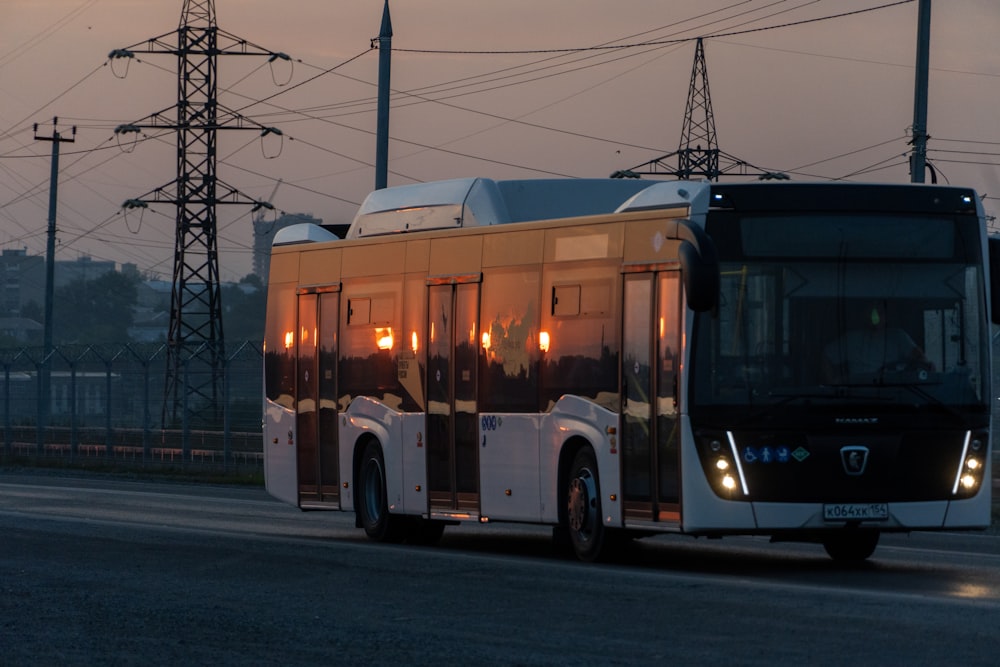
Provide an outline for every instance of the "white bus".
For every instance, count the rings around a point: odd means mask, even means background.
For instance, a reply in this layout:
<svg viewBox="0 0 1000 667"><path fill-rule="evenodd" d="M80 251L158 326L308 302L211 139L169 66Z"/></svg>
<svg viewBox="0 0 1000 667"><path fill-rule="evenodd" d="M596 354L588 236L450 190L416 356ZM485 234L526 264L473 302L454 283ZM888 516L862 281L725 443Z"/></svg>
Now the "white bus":
<svg viewBox="0 0 1000 667"><path fill-rule="evenodd" d="M771 182L731 184L629 180L525 180L462 179L378 190L366 199L343 240L318 225L298 225L278 232L271 257L265 341L264 442L266 488L272 495L305 510L350 510L371 539L434 543L448 523L497 521L544 524L582 560L598 560L624 539L669 532L695 536L756 535L822 544L834 559L859 560L871 556L883 531L982 529L990 524L990 268L984 214L974 191L955 187Z"/></svg>

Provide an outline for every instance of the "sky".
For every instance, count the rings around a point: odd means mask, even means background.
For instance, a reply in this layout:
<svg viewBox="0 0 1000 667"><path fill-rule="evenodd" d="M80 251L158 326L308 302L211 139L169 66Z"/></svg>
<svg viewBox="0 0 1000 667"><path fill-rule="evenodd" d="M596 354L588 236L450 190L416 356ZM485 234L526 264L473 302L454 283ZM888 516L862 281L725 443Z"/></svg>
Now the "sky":
<svg viewBox="0 0 1000 667"><path fill-rule="evenodd" d="M499 178L603 177L636 166L678 150L697 37L702 37L719 149L762 170L786 172L797 180L907 181L914 94L918 2L873 0L390 0L393 31L389 165L389 186L468 176ZM148 128L139 133L115 134L118 125L147 123L154 112L173 119L178 92L176 55L138 53L134 59L108 59L114 49L175 43L184 0L0 0L0 248L45 254L52 141L54 132L67 141L60 142L56 259L70 261L83 256L132 264L153 277L171 278L176 211L166 203L128 212L121 205L172 182L176 176L176 145L173 133ZM250 200L271 200L276 212L308 213L329 223L349 222L374 183L378 51L370 47L380 28L384 0L214 0L218 29L251 44L248 50L289 56L225 55L218 58L219 104L243 117L244 128L219 131L217 176ZM996 0L937 0L932 6L927 153L940 182L972 187L982 195L988 215L1000 211L1000 7ZM220 276L234 282L252 271L252 217L276 214L235 204L218 207Z"/></svg>

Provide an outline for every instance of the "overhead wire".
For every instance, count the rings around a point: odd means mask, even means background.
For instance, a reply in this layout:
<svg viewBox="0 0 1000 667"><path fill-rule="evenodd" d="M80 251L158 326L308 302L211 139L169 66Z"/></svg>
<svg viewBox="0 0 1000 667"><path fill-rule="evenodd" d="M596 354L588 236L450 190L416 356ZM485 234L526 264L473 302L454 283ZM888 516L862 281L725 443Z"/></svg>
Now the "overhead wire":
<svg viewBox="0 0 1000 667"><path fill-rule="evenodd" d="M849 151L825 158L809 163L797 166L787 170L789 172L798 172L804 169L828 162L834 161L846 157L856 155L860 153L890 144L899 142L905 140L906 136L900 136L895 138L874 144L861 148Z"/></svg>
<svg viewBox="0 0 1000 667"><path fill-rule="evenodd" d="M448 105L441 100L450 98L442 98L432 99L416 94L412 91L402 91L397 93L404 96L419 98L418 101L411 103L416 104L427 102L434 102L472 113L479 114L503 120L506 122L516 123L548 130L560 133L564 133L572 135L619 145L645 149L650 148L646 146L638 146L615 140L609 139L605 139L581 133L574 133L544 125L531 123L522 120L505 117L487 112L483 112L473 109L456 105ZM808 5L813 4L819 0L810 0L810 1L792 8L787 8L769 15L755 18L750 22L755 22L781 14L796 10ZM866 10L861 10L839 14L832 17L824 17L823 21L827 18L836 18L866 11L870 11L877 8L871 8ZM442 92L442 84L435 85L416 90L425 90L429 89L439 93ZM517 85L546 78L548 76L540 76L526 81L522 80L510 85ZM683 43L697 38L685 38L680 40L671 40L667 43ZM548 65L548 66L534 70L535 72L554 67L564 67L564 65ZM482 89L475 91L477 93L498 89L507 85L490 88ZM727 17L698 27L704 27L723 20L730 20L734 17ZM465 88L474 85L481 86L484 82L480 81L474 84L467 84L457 88ZM657 40L643 43L641 44L659 44L666 43L661 40ZM559 75L582 68L583 67L572 70L565 70L555 73ZM396 104L394 108L404 108L410 104ZM544 62L561 56L552 56L539 62ZM745 14L761 10L767 7L752 10L743 13ZM521 73L516 75L509 75L501 78L508 78L511 76L525 76ZM525 66L518 66L515 68L506 68L506 70L517 69L521 69ZM782 3L778 2L774 2L766 6L769 7ZM890 5L884 5L881 7L891 6L904 3L893 3ZM587 50L588 47L583 49L574 49L573 52L581 50ZM393 49L405 52L408 49ZM613 60L600 63L598 64L606 64L606 62L613 62ZM820 19L810 19L809 21L822 20ZM653 31L646 31L647 32L638 34L645 34ZM590 54L587 58L594 57ZM710 12L702 16L714 13ZM766 29L772 29L771 25ZM366 99L363 103L369 103ZM686 20L678 23L682 23L688 21ZM469 94L464 92L462 95ZM725 34L734 34L730 32ZM342 74L339 76L347 76ZM604 46L611 43L606 43Z"/></svg>
<svg viewBox="0 0 1000 667"><path fill-rule="evenodd" d="M603 139L601 138L583 134L584 133L576 133L548 126L544 126L540 124L535 124L531 123L521 120L517 119L513 119L495 114L485 112L481 112L477 110L464 107L455 106L456 109L469 112L483 115L502 120L502 121L516 123L531 126L537 127L537 128L571 135L581 137L583 137L599 141L603 141L607 143L610 143L621 146L628 146L632 147L646 149L650 148L646 146L642 146L634 145L619 140ZM669 27L673 27L680 24L706 16L707 16L722 10L716 10L688 19L683 20L669 26L666 26L652 30L648 30L637 34L647 34L656 30L660 30ZM439 99L434 100L432 99L421 98L421 99L418 103L422 103L426 101L432 102L436 102L442 104L446 104ZM629 55L613 59L600 64L605 64L608 62L613 62L616 60L621 59L625 57L631 57L636 54ZM322 76L323 74L330 73L333 69L325 69L321 74L316 76ZM439 93L443 84L438 84L430 88L436 88ZM427 148L422 145L416 144L423 150L433 150L433 147ZM405 91L400 94L411 96L414 96L412 92L408 91ZM556 58L563 57L561 56L555 56L542 60L545 61L550 60ZM330 118L323 117L319 117L320 120L328 121ZM340 76L344 76L347 78L357 81L357 80L342 74L337 74ZM400 108L409 105L396 105L395 108ZM350 126L345 126L356 131L361 131L357 129ZM519 69L525 66L519 66L516 68L505 68L508 69ZM248 105L240 109L242 110L248 108L253 105ZM728 6L733 7L744 3L736 3L733 5ZM468 157L476 157L474 156L470 156L464 153L463 156ZM399 139L394 137L394 140L399 141L404 141ZM585 58L591 58L595 56L589 55ZM276 94L268 99L272 99L278 95ZM425 87L417 90L424 90L429 87ZM310 118L317 118L316 116L310 115ZM482 89L475 92L484 92ZM456 97L460 95L456 95L451 97ZM537 77L540 78L548 78L546 77ZM776 2L772 4L780 4ZM525 82L521 82L517 82L520 84ZM482 85L481 81L478 85ZM500 87L507 87L505 86L497 86ZM496 88L486 89L491 90ZM552 173L550 172L543 172L544 173ZM576 69L583 69L582 67ZM537 78L531 80L538 80ZM367 84L369 82L362 82ZM341 157L347 157L342 155L341 155ZM628 39L626 38L619 38L622 39ZM565 71L560 73L565 73ZM362 161L363 165L365 163ZM488 159L485 161L489 161ZM371 166L370 164L367 166Z"/></svg>
<svg viewBox="0 0 1000 667"><path fill-rule="evenodd" d="M553 60L565 59L579 50L572 50L568 53L561 53L520 65L506 67L477 75L468 76L446 82L441 82L403 91L393 91L403 95L435 94L468 88L516 78L599 57L605 54L584 53L580 58L566 63L551 63ZM746 3L746 0L729 6L677 21L670 24L606 42L598 46L613 45L617 42L650 33L674 28L685 23L709 16ZM712 21L671 33L667 36L698 30L714 24L786 2L788 0L777 0L769 5ZM374 97L366 98L310 109L314 111L324 108L331 109L374 104ZM369 82L360 80L341 73L336 74L353 81L373 85ZM676 43L682 44L697 38L689 38ZM533 68L526 72L512 73L526 68ZM495 86L485 90L494 90L507 86ZM569 71L577 71L587 68L581 67ZM518 85L522 82L514 82L509 85ZM541 67L535 67L544 63L550 63ZM497 78L496 74L505 74ZM393 51L401 51L397 47ZM605 64L601 62L593 66Z"/></svg>
<svg viewBox="0 0 1000 667"><path fill-rule="evenodd" d="M0 54L0 69L8 65L29 52L52 36L98 2L98 0L85 0L82 4L73 9L53 23L6 51Z"/></svg>
<svg viewBox="0 0 1000 667"><path fill-rule="evenodd" d="M712 36L725 36L739 34L745 34L748 32L756 32L762 30L768 30L780 27L787 27L793 25L799 25L820 20L824 20L866 12L907 3L908 2L912 2L912 0L905 0L905 2L896 2L880 6L852 12L847 12L837 15L802 21L785 24L781 26L770 26L763 28L726 33L717 33ZM275 98L279 95L292 89L303 85L318 78L324 74L329 73L365 54L362 53L349 60L334 67L325 70L319 75L298 83L291 87L267 98L255 101L251 104L241 107L240 111L250 108L254 106ZM534 124L514 119L506 118L497 114L492 114L486 113L482 115L493 117L504 122L519 122L524 125L537 127L538 129L559 131L558 128L550 128L540 124ZM689 38L682 40L671 40L668 42L645 42L634 45L621 45L617 48L634 48L639 46L661 44L688 42L695 38ZM349 156L346 156L301 139L296 139L299 143L304 143L314 148L321 150L323 150L347 159L357 161L356 159ZM416 146L426 150L437 150L437 147L433 146L429 146L416 142L411 142L403 140L397 140L404 143ZM473 159L482 159L477 156L470 155L452 151L444 150L445 153ZM466 109L457 105L449 105L461 111L467 111L473 113L480 113L473 109ZM534 51L524 51L520 53L553 53L553 50L536 50ZM522 167L522 165L514 165L503 162L486 160L486 161L509 166ZM579 136L590 139L604 140L603 139L579 133ZM349 126L334 123L337 125L355 130L356 131L363 131L356 128L351 128ZM587 49L575 49L570 51L592 50L596 47L590 47ZM436 100L427 100L432 102L436 102L447 105L447 103ZM244 77L232 85L234 86L248 77ZM782 13L796 9L797 8L791 8L782 11ZM406 49L393 49L395 50L404 52L409 51ZM371 165L362 161L358 161L367 166L371 166ZM648 148L644 146L635 146L638 148ZM645 34L651 31L647 31L639 34ZM554 173L544 171L541 173ZM804 165L804 167L813 166L811 165ZM764 20L759 18L754 20ZM452 52L442 52L445 53L454 53ZM243 147L237 150L243 150ZM555 174L559 176L564 174ZM744 3L735 3L738 4L746 4ZM343 199L340 201L348 201ZM576 135L574 133L567 133ZM866 149L859 149L859 151ZM347 202L353 204L354 202ZM803 4L798 7L804 6ZM404 92L403 94L408 94ZM335 197L333 198L340 199ZM614 142L618 143L622 142ZM232 166L236 165L228 165Z"/></svg>
<svg viewBox="0 0 1000 667"><path fill-rule="evenodd" d="M522 76L525 74L510 75L497 78L483 78L492 77L496 74L532 67L539 64L566 57L566 55L555 55L532 62L500 69L477 75L463 77L455 80L433 84L403 91L393 91L399 94L406 95L424 94L447 92L477 85L481 85L518 76ZM631 36L619 38L605 43L609 44L633 37L670 28L732 8L746 3L751 0L745 0L734 4L666 25L644 31ZM362 99L300 110L298 112L310 113L321 110L329 110L359 105L371 105L374 101L374 96ZM350 80L368 85L375 86L371 82L362 80L337 72L336 75ZM697 29L732 18L727 17L696 26ZM563 65L548 65L544 67L532 69L528 74ZM479 79L476 83L457 86L453 84ZM586 54L581 59L591 59L599 56L601 54ZM766 7L786 2L788 0L777 0ZM331 73L334 68L325 68L320 74ZM307 67L319 68L304 62ZM495 86L486 90L494 90ZM396 52L400 49L392 49ZM758 9L749 11L760 11Z"/></svg>
<svg viewBox="0 0 1000 667"><path fill-rule="evenodd" d="M106 65L106 61L93 69L76 82L45 103L35 111L30 114L23 119L13 124L10 129L0 132L0 141L12 137L15 131L22 131L19 128L31 118L39 116L43 110L49 107L70 92L83 83Z"/></svg>
<svg viewBox="0 0 1000 667"><path fill-rule="evenodd" d="M654 40L618 45L540 49L503 50L433 49L392 48L400 52L446 55L506 55L580 52L584 51L628 49L656 45L662 45L695 40L699 38L710 38L729 37L797 26L858 15L911 3L916 0L897 0L882 5L818 17L757 28L705 34L698 37L664 40Z"/></svg>

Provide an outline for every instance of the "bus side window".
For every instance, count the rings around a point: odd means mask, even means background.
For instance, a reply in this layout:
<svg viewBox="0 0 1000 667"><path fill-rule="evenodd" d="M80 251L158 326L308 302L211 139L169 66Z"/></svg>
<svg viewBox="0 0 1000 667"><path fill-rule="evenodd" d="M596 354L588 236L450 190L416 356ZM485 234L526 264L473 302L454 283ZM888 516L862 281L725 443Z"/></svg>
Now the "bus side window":
<svg viewBox="0 0 1000 667"><path fill-rule="evenodd" d="M512 270L493 270L484 276L481 306L481 346L480 387L481 407L483 411L534 412L537 406L539 343L539 319L540 269L520 267Z"/></svg>

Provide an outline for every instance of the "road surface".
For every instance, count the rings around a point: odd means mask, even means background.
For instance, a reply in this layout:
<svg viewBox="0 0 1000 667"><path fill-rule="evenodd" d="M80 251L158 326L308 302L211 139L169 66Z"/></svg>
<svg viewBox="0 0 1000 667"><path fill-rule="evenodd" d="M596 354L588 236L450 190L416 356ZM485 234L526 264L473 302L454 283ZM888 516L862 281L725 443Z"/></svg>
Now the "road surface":
<svg viewBox="0 0 1000 667"><path fill-rule="evenodd" d="M663 536L639 541L620 563L588 566L553 554L547 528L503 525L450 527L438 547L387 546L368 542L349 513L303 513L272 500L261 489L0 471L0 648L3 665L141 664L342 665L633 665L917 664L995 665L1000 659L1000 537L986 534L926 534L886 537L870 562L849 568L830 561L819 546L778 544L752 537L712 541Z"/></svg>

